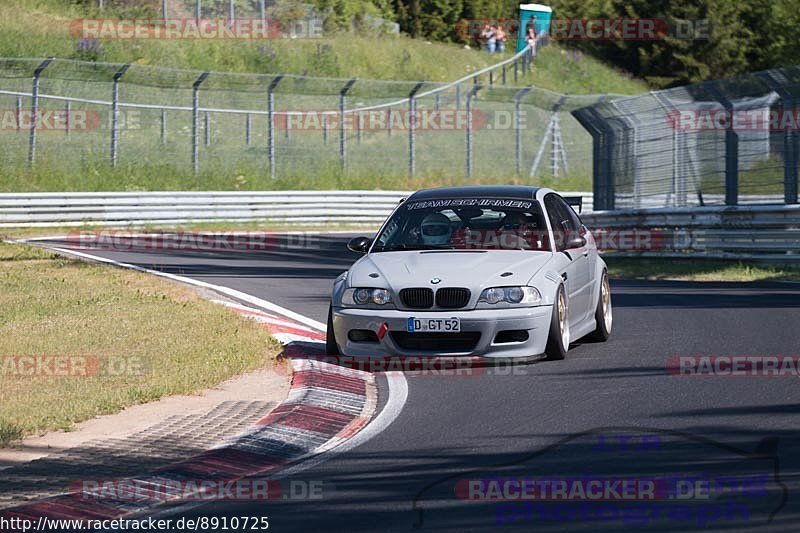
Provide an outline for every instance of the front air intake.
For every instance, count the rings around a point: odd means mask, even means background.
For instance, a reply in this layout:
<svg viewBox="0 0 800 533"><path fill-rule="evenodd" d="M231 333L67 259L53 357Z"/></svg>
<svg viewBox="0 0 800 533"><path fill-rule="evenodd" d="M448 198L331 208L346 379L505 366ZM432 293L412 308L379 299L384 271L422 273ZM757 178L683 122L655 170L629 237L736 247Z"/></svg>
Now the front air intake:
<svg viewBox="0 0 800 533"><path fill-rule="evenodd" d="M471 293L469 289L465 288L441 288L436 293L436 303L439 308L461 308L466 306L469 301Z"/></svg>
<svg viewBox="0 0 800 533"><path fill-rule="evenodd" d="M399 293L403 305L409 308L422 309L426 309L433 306L433 291L429 288L407 288L401 290Z"/></svg>

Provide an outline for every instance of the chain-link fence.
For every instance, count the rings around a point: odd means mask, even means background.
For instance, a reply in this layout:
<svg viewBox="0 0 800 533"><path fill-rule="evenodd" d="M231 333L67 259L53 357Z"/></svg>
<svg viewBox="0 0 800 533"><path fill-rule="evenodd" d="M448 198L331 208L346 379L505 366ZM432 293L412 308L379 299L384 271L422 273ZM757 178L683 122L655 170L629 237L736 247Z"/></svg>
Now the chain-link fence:
<svg viewBox="0 0 800 533"><path fill-rule="evenodd" d="M274 13L276 6L274 0L152 0L148 3L152 15L160 16L165 19L170 18L186 18L193 17L197 19L218 17L233 21L237 18L254 18L258 17L265 19ZM131 4L123 0L92 0L89 5L93 4L101 10L108 8L126 9ZM298 4L304 11L313 16L314 12L313 4Z"/></svg>
<svg viewBox="0 0 800 533"><path fill-rule="evenodd" d="M258 20L291 38L303 37L308 38L321 37L321 32L325 22L325 15L332 10L319 10L314 4L291 1L261 0L153 0L135 5L125 0L93 0L89 5L94 4L101 13L109 8L114 12L126 13L131 11L140 17L144 14L166 20L182 20L194 19L198 21L204 20L223 19L229 22L241 20ZM364 27L395 33L400 31L397 23L367 14L362 17L359 22Z"/></svg>
<svg viewBox="0 0 800 533"><path fill-rule="evenodd" d="M770 70L732 79L707 82L636 96L600 102L572 112L593 136L593 176L595 209L618 209L648 207L675 207L722 204L798 203L798 129L800 121L797 105L800 100L800 66Z"/></svg>
<svg viewBox="0 0 800 533"><path fill-rule="evenodd" d="M569 96L531 87L515 86L532 62L525 51L497 64L451 83L412 82L336 79L289 75L258 75L174 70L140 65L33 59L0 59L1 164L8 168L49 165L56 170L94 171L103 165L122 166L141 172L223 173L261 176L267 188L270 179L330 175L432 177L443 183L464 183L517 175L522 179L572 176L569 186L588 185L591 172L591 139L569 112L607 97L599 95Z"/></svg>

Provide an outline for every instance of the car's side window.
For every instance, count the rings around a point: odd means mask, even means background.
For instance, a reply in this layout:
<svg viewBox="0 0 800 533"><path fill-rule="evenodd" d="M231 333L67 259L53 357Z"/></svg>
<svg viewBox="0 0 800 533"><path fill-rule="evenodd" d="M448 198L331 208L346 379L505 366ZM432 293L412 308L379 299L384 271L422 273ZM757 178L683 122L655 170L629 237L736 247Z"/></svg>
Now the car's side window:
<svg viewBox="0 0 800 533"><path fill-rule="evenodd" d="M583 224L580 218L573 208L561 197L557 197L562 206L570 220L572 226L576 231L580 231Z"/></svg>
<svg viewBox="0 0 800 533"><path fill-rule="evenodd" d="M557 251L564 251L565 237L571 230L572 223L568 215L563 208L560 198L556 195L551 193L545 196L544 202L553 232L553 236Z"/></svg>

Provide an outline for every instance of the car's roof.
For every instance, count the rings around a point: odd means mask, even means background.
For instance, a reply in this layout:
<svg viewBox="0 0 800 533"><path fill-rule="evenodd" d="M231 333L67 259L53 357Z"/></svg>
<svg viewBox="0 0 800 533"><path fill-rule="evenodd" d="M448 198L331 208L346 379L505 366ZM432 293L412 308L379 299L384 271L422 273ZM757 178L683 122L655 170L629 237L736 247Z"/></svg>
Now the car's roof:
<svg viewBox="0 0 800 533"><path fill-rule="evenodd" d="M444 187L420 190L411 195L407 200L421 200L434 199L457 198L483 197L500 198L527 199L534 199L539 188L534 186L488 185L486 186L456 186Z"/></svg>

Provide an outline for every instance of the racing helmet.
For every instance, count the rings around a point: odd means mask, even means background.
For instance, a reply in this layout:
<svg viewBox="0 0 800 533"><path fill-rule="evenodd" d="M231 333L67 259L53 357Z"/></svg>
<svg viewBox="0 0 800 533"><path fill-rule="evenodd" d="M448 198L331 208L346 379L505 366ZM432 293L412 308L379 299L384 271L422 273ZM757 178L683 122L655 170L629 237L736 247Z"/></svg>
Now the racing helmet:
<svg viewBox="0 0 800 533"><path fill-rule="evenodd" d="M446 244L450 242L451 232L451 224L449 219L446 215L439 213L433 213L428 215L423 219L420 227L421 231L422 243L435 245L438 244Z"/></svg>

